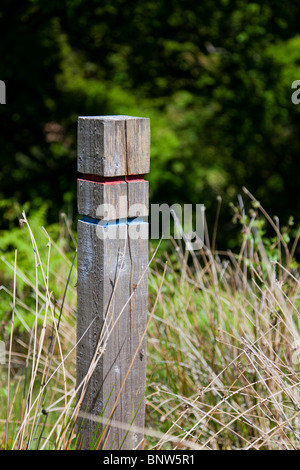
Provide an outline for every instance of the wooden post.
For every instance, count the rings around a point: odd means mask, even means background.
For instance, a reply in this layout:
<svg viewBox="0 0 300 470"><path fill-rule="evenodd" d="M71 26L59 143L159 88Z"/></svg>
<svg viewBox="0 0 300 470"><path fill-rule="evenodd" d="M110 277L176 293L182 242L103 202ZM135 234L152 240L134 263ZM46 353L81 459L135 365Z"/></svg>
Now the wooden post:
<svg viewBox="0 0 300 470"><path fill-rule="evenodd" d="M93 117L78 117L78 170L81 174L78 180L78 210L83 218L78 221L77 344L77 384L80 409L78 421L79 444L85 450L101 439L100 448L129 450L143 448L144 398L146 378L146 342L145 331L147 318L148 208L148 182L143 179L150 169L150 119L125 116L99 116Z"/></svg>

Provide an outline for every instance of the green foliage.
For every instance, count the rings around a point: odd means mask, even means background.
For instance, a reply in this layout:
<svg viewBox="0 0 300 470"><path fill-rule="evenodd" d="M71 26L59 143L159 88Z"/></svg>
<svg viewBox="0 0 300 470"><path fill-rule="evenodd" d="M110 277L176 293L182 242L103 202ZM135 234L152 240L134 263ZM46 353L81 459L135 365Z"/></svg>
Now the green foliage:
<svg viewBox="0 0 300 470"><path fill-rule="evenodd" d="M194 3L190 1L167 3L150 0L131 2L119 0L113 3L82 0L57 2L2 0L0 26L2 31L0 77L7 85L7 105L0 108L1 118L0 144L2 151L2 163L0 173L1 196L22 203L29 201L37 209L41 200L48 203L48 222L56 222L60 209L73 216L76 212L76 123L78 115L130 114L150 117L152 129L150 186L152 202L202 203L206 205L209 227L213 222L215 198L222 195L223 209L220 216L223 224L222 238L232 238L228 206L243 185L264 202L269 212L286 221L291 213L298 219L300 206L297 188L299 177L297 161L300 149L298 134L299 108L291 103L291 83L299 77L299 47L298 28L299 6L293 2L266 1L262 3L239 0L232 2L223 0Z"/></svg>
<svg viewBox="0 0 300 470"><path fill-rule="evenodd" d="M70 263L75 253L76 241L70 231L70 223L66 218L65 214L62 214L60 223L49 226L46 233L43 228L46 224L48 206L44 203L37 211L30 211L30 224L32 232L29 231L19 211L20 207L16 206L14 215L9 201L2 201L2 208L6 207L10 218L19 214L20 225L13 227L9 230L0 230L0 284L1 288L0 323L6 333L10 332L14 283L14 267L15 253L17 257L17 276L16 295L19 299L13 327L21 332L32 327L36 316L36 289L40 290L41 298L41 303L39 308L43 308L46 301L44 297L45 287L44 279L37 256L35 245L39 246L39 254L42 268L48 275L49 288L53 291L54 298L58 301L62 299L66 281L62 276L63 263ZM51 269L49 272L49 262L51 256Z"/></svg>
<svg viewBox="0 0 300 470"><path fill-rule="evenodd" d="M76 331L75 325L76 293L75 283L77 278L74 254L76 243L66 216L62 214L60 224L48 227L46 231L41 224L46 220L47 207L43 205L37 212L30 211L30 225L24 211L21 216L20 226L0 233L1 256L0 263L0 289L1 301L0 305L1 341L4 341L6 352L5 359L0 368L0 409L2 413L0 429L0 448L9 450L15 447L32 450L37 450L44 445L44 449L54 449L61 435L61 423L55 429L55 422L61 418L59 404L67 401L66 390L72 385L75 366L74 356ZM49 427L55 432L50 437L48 431ZM54 409L50 413L47 408L51 405ZM62 351L67 353L62 361ZM66 417L62 422L67 425ZM69 371L66 377L65 368Z"/></svg>

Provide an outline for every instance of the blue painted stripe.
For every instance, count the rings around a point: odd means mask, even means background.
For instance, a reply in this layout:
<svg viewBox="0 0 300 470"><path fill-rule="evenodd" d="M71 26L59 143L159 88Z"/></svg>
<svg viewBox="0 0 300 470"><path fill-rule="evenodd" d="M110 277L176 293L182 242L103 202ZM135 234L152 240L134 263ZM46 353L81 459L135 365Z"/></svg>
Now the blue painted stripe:
<svg viewBox="0 0 300 470"><path fill-rule="evenodd" d="M133 224L148 223L148 217L137 217L135 218L128 218L127 220L127 224Z"/></svg>
<svg viewBox="0 0 300 470"><path fill-rule="evenodd" d="M96 219L86 216L82 216L82 220L81 218L80 221L88 223L95 224L97 225L100 221Z"/></svg>
<svg viewBox="0 0 300 470"><path fill-rule="evenodd" d="M147 217L142 217L130 218L126 219L126 218L122 219L112 220L111 221L101 220L87 216L83 215L81 220L80 221L87 223L98 225L105 227L110 225L137 224L146 223L148 222Z"/></svg>

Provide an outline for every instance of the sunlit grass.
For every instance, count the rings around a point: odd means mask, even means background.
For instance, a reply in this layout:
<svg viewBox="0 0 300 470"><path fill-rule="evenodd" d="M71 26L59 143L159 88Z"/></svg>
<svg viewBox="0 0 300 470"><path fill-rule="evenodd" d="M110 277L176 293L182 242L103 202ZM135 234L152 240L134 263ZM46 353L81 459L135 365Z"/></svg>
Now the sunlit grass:
<svg viewBox="0 0 300 470"><path fill-rule="evenodd" d="M278 221L271 219L256 200L244 190L254 205L247 217L242 206L235 208L235 217L241 223L242 235L240 250L236 253L225 250L216 250L214 236L211 249L209 237L199 252L187 252L182 241L172 240L172 247L158 255L150 243L149 292L149 323L148 327L145 449L298 449L300 436L299 419L300 380L299 355L299 270L295 258L298 236L288 238L288 229L279 229ZM0 367L0 449L73 449L76 445L76 429L74 425L78 411L78 395L76 391L76 241L68 223L55 240L43 228L32 229L24 213L21 230L30 249L31 262L23 266L22 255L16 246L12 254L2 255L1 260L4 280L0 293L3 303L1 333L6 345L6 361ZM273 236L267 238L263 229L263 220L274 230ZM91 366L90 374L100 358L100 354ZM94 447L105 444L100 438Z"/></svg>
<svg viewBox="0 0 300 470"><path fill-rule="evenodd" d="M241 219L244 236L240 252L236 254L229 252L211 252L208 239L200 253L189 253L174 241L174 254L164 256L168 261L168 267L158 305L148 336L148 353L149 375L147 411L147 426L158 426L165 435L157 441L151 440L150 447L154 449L185 448L187 440L203 449L298 449L300 436L299 419L300 375L298 350L299 346L299 271L293 259L296 244L291 242L292 252L276 225L272 223L275 233L274 246L270 247L258 229L261 223L256 223L264 210L252 196L255 208L248 226L244 213L237 211L237 217ZM151 269L150 292L154 293L160 278L162 260L160 258Z"/></svg>

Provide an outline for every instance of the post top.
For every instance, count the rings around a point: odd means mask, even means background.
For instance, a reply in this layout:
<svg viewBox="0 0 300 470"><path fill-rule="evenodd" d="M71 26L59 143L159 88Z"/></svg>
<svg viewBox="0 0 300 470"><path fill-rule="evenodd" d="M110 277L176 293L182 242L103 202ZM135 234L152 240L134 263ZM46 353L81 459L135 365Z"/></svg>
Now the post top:
<svg viewBox="0 0 300 470"><path fill-rule="evenodd" d="M118 121L125 120L142 120L147 119L145 120L150 120L149 118L143 117L132 116L124 115L108 115L106 116L80 116L79 115L78 120L108 120L106 121L114 120Z"/></svg>
<svg viewBox="0 0 300 470"><path fill-rule="evenodd" d="M149 173L150 169L150 118L121 115L112 115L108 116L78 116L78 153L77 168L80 173L108 177L134 175L143 175Z"/></svg>

